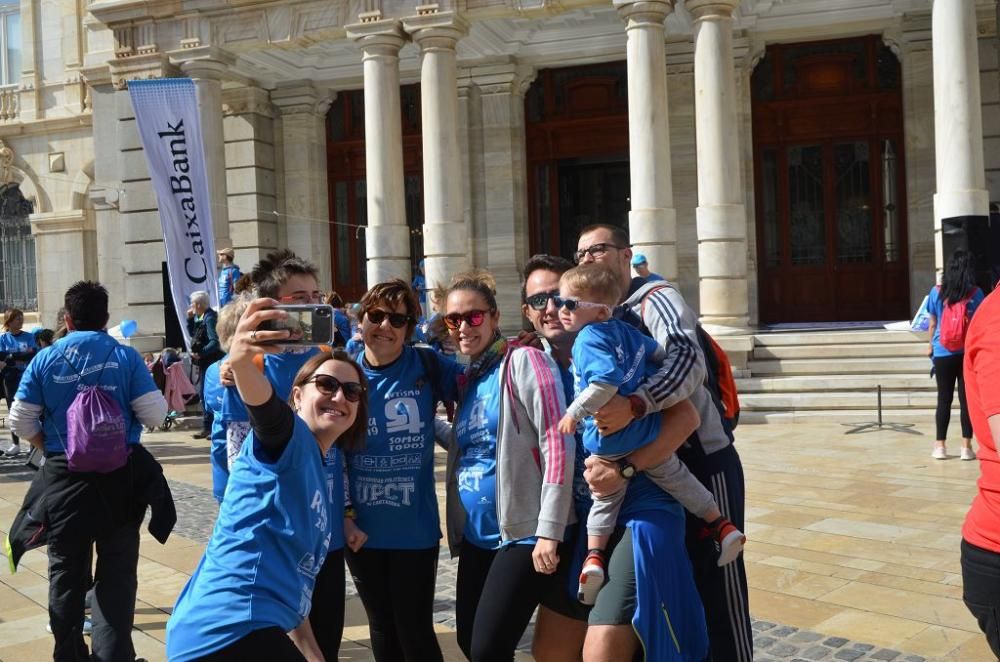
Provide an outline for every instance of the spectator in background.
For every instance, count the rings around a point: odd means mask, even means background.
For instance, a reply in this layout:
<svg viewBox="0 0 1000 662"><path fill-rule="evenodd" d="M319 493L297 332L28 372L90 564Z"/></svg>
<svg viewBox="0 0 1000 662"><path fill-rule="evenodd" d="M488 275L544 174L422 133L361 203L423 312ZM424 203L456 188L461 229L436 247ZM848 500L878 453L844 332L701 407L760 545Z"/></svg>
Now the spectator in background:
<svg viewBox="0 0 1000 662"><path fill-rule="evenodd" d="M973 429L967 405L963 370L964 346L956 348L946 337L947 348L942 342L942 323L947 312L955 306L965 306L964 317L970 321L985 296L976 284L974 259L969 251L960 249L955 251L947 263L941 285L932 287L928 296L929 332L931 339L928 352L932 359L937 387L936 440L932 453L934 459L947 459L946 440L956 383L958 388L962 442L961 459L971 461L976 457L971 445ZM950 329L944 329L947 335L951 334Z"/></svg>
<svg viewBox="0 0 1000 662"><path fill-rule="evenodd" d="M638 277L643 278L648 282L659 281L664 281L665 279L658 274L651 272L649 268L647 259L645 255L640 253L633 254L631 261L631 265Z"/></svg>
<svg viewBox="0 0 1000 662"><path fill-rule="evenodd" d="M209 294L204 291L196 291L190 295L190 306L187 312L187 328L190 339L190 352L193 362L199 369L199 392L203 405L203 418L201 431L192 436L198 439L210 437L213 415L211 408L204 405L205 370L223 356L216 329L218 317L216 311L209 307Z"/></svg>
<svg viewBox="0 0 1000 662"><path fill-rule="evenodd" d="M422 321L422 318L426 316L426 312L428 307L427 294L427 286L424 268L425 267L424 260L422 259L418 262L416 275L414 277L411 284L412 289L416 292L421 308L421 313L418 322Z"/></svg>
<svg viewBox="0 0 1000 662"><path fill-rule="evenodd" d="M325 298L325 303L333 307L334 311L335 336L333 345L336 347L344 347L352 337L351 324L349 319L345 311L345 303L342 297L336 292L332 292Z"/></svg>
<svg viewBox="0 0 1000 662"><path fill-rule="evenodd" d="M108 316L108 293L98 282L82 281L70 287L65 296L67 336L41 352L27 367L10 414L11 428L45 453L46 460L36 479L45 483L49 577L48 611L54 640L54 660L135 660L135 652L131 638L136 597L139 529L145 514L151 475L163 473L158 464L139 443L142 426L160 426L168 412L166 403L137 351L122 345L105 332ZM70 472L64 446L68 435L67 410L82 384L100 386L120 407L130 454L124 467L108 473ZM83 634L85 599L91 566L91 549L96 542L97 556L94 591L92 651L88 650Z"/></svg>
<svg viewBox="0 0 1000 662"><path fill-rule="evenodd" d="M38 350L35 336L29 332L23 331L24 315L20 309L12 308L6 312L3 323L4 332L0 337L0 369L7 407L9 412L23 374L28 363ZM14 458L21 453L19 438L12 428L11 433L12 443L3 455Z"/></svg>
<svg viewBox="0 0 1000 662"><path fill-rule="evenodd" d="M218 278L218 292L219 308L225 306L232 298L235 292L235 285L242 275L238 266L233 263L234 257L234 250L231 248L224 248L217 251L217 255L218 263L221 269Z"/></svg>
<svg viewBox="0 0 1000 662"><path fill-rule="evenodd" d="M970 418L978 442L981 476L978 482L978 491L965 521L962 533L961 562L963 581L963 598L985 635L994 655L1000 658L1000 497L1000 459L997 442L1000 438L1000 330L1000 295L995 290L984 302L970 325L966 338L964 361L966 396Z"/></svg>
<svg viewBox="0 0 1000 662"><path fill-rule="evenodd" d="M35 333L35 338L39 348L42 349L51 345L54 343L54 331L51 329L41 329Z"/></svg>

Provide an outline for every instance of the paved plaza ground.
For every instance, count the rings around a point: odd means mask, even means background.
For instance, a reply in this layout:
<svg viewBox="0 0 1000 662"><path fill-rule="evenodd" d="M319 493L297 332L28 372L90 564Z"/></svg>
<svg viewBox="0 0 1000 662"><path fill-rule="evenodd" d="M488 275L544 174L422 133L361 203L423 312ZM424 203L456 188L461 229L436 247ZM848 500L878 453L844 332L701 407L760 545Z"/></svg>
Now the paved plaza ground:
<svg viewBox="0 0 1000 662"><path fill-rule="evenodd" d="M883 431L851 436L839 425L742 425L737 437L747 476L747 562L758 660L947 660L974 662L994 659L961 599L961 578L958 553L962 520L974 493L979 463L930 460L931 437ZM199 560L217 511L210 490L207 442L192 439L190 430L148 433L143 440L163 464L178 505L179 524L164 547L143 531L134 640L139 655L152 660L164 660L165 625L175 598ZM46 558L43 550L27 553L17 574L0 573L0 660L7 662L51 658L51 637L45 632L47 599ZM441 566L436 614L441 640L448 660L461 660L454 637L454 565L448 561ZM6 531L20 504L31 475L17 462L0 459L0 530ZM367 627L360 604L349 587L348 620L341 660L369 660ZM443 457L439 457L438 478L443 476Z"/></svg>

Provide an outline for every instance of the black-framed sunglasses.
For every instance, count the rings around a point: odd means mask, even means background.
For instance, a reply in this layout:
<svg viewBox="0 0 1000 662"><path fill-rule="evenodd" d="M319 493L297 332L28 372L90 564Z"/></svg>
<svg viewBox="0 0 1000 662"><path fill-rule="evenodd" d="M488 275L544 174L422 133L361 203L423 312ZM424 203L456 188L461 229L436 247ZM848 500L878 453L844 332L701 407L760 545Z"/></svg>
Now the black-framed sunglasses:
<svg viewBox="0 0 1000 662"><path fill-rule="evenodd" d="M348 402L355 403L359 402L365 391L365 387L358 382L343 382L332 376L324 374L316 374L306 380L305 384L314 383L319 391L324 395L331 397L335 396L337 392L342 390L345 398Z"/></svg>
<svg viewBox="0 0 1000 662"><path fill-rule="evenodd" d="M614 249L621 250L628 247L619 246L611 243L602 242L593 245L585 249L581 249L574 252L573 257L575 263L579 264L588 253L592 258L597 259L604 256L609 249Z"/></svg>
<svg viewBox="0 0 1000 662"><path fill-rule="evenodd" d="M488 314L493 311L481 310L473 310L462 313L451 313L443 317L446 326L452 330L456 330L460 328L463 322L467 323L470 327L478 327L483 324Z"/></svg>
<svg viewBox="0 0 1000 662"><path fill-rule="evenodd" d="M379 310L371 310L366 313L367 318L372 324L381 325L387 317L392 328L400 329L404 327L414 319L411 316L404 314Z"/></svg>
<svg viewBox="0 0 1000 662"><path fill-rule="evenodd" d="M564 298L554 295L553 300L554 305L558 308L565 308L568 312L573 312L580 308L610 308L605 304L580 300L575 298Z"/></svg>
<svg viewBox="0 0 1000 662"><path fill-rule="evenodd" d="M542 292L526 297L525 302L531 309L538 311L542 311L546 309L549 300L557 298L560 291L556 290L546 292Z"/></svg>

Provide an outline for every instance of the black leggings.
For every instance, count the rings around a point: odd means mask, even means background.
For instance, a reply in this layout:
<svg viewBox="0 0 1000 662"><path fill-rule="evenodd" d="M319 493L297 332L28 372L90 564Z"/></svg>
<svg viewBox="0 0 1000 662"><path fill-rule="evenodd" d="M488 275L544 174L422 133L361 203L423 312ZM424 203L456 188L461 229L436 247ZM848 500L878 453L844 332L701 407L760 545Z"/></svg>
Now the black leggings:
<svg viewBox="0 0 1000 662"><path fill-rule="evenodd" d="M313 593L313 601L309 619L316 641L326 660L337 660L344 627L345 601L344 548L329 552L321 569L316 578ZM260 656L254 659L283 659L279 657L268 657Z"/></svg>
<svg viewBox="0 0 1000 662"><path fill-rule="evenodd" d="M294 662L299 661L304 661L305 657L301 654L288 635L275 625L267 628L256 630L230 645L220 650L201 658L201 662L242 662L246 660L277 660Z"/></svg>
<svg viewBox="0 0 1000 662"><path fill-rule="evenodd" d="M466 542L461 547L459 558L456 597L456 619L458 643L464 654L473 662L510 661L536 607L551 588L554 575L543 575L535 572L532 560L533 545L511 544L496 550L486 550Z"/></svg>
<svg viewBox="0 0 1000 662"><path fill-rule="evenodd" d="M963 539L961 546L961 564L963 579L963 600L981 628L994 655L1000 658L1000 554L972 545Z"/></svg>
<svg viewBox="0 0 1000 662"><path fill-rule="evenodd" d="M933 358L937 386L936 431L936 440L946 440L950 419L956 381L958 388L962 437L968 439L972 437L973 431L966 400L963 367L964 353L950 356Z"/></svg>
<svg viewBox="0 0 1000 662"><path fill-rule="evenodd" d="M358 553L346 551L347 563L368 616L370 636L374 659L378 662L437 662L444 659L434 631L433 610L439 547L416 550L361 549Z"/></svg>

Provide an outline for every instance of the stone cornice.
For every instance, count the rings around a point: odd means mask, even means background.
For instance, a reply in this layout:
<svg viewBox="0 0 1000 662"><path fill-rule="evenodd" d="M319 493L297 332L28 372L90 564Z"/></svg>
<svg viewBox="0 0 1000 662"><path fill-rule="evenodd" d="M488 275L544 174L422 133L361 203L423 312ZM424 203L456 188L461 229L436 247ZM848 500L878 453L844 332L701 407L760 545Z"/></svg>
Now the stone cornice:
<svg viewBox="0 0 1000 662"><path fill-rule="evenodd" d="M171 64L179 66L184 73L193 78L203 78L220 81L232 79L232 70L236 60L235 56L219 48L212 46L195 46L168 52Z"/></svg>
<svg viewBox="0 0 1000 662"><path fill-rule="evenodd" d="M348 38L355 40L365 51L366 55L398 55L398 51L405 43L407 36L400 21L393 19L382 19L373 17L358 23L345 26Z"/></svg>
<svg viewBox="0 0 1000 662"><path fill-rule="evenodd" d="M15 136L27 136L53 134L83 128L88 128L92 126L93 120L91 113L87 112L79 115L65 117L49 118L27 121L18 121L0 124L0 138Z"/></svg>
<svg viewBox="0 0 1000 662"><path fill-rule="evenodd" d="M424 51L431 49L445 49L454 50L459 39L468 34L469 24L462 17L451 11L426 11L416 16L403 19L403 28Z"/></svg>
<svg viewBox="0 0 1000 662"><path fill-rule="evenodd" d="M29 217L32 235L37 236L69 233L74 232L96 231L96 222L93 213L89 210L69 210L32 214Z"/></svg>

